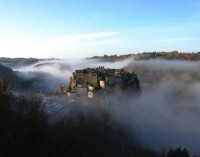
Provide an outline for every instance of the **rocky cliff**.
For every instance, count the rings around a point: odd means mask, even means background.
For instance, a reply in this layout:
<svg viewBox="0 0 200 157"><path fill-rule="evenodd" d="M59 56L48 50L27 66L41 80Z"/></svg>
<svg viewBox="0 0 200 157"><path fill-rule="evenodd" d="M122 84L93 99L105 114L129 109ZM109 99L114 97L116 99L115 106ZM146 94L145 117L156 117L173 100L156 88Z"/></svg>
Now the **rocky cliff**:
<svg viewBox="0 0 200 157"><path fill-rule="evenodd" d="M67 92L69 96L75 95L76 96L82 96L86 97L93 98L94 95L100 91L128 91L131 93L141 94L141 89L138 77L137 76L134 72L131 73L127 72L123 69L108 69L110 68L105 69L104 67L99 67L97 68L91 68L80 70L76 70L72 75L70 78L70 82L68 87L66 91Z"/></svg>

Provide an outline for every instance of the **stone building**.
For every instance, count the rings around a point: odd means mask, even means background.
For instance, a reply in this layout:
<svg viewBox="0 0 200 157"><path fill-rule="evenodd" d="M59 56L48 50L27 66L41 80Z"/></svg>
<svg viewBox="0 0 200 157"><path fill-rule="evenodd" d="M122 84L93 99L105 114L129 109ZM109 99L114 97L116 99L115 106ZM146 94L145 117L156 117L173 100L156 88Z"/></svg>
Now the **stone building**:
<svg viewBox="0 0 200 157"><path fill-rule="evenodd" d="M72 75L70 78L70 82L67 91L69 96L72 91L78 95L76 96L82 96L90 98L93 98L98 91L99 90L103 90L110 89L113 87L117 87L122 89L126 89L130 88L136 91L136 92L140 92L141 91L139 81L136 74L134 72L132 73L127 72L123 69L105 69L105 68L101 66L97 68L89 68L81 70L76 70Z"/></svg>

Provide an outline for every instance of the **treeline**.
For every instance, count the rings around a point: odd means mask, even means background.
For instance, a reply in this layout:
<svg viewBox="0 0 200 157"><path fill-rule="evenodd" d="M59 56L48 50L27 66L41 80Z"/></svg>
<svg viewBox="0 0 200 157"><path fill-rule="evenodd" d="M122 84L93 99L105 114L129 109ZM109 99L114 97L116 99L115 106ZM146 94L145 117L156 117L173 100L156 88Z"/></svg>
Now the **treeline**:
<svg viewBox="0 0 200 157"><path fill-rule="evenodd" d="M174 51L170 52L146 52L135 54L119 55L113 55L107 56L109 55L99 56L94 56L87 59L99 59L105 61L122 61L122 60L134 58L134 59L139 60L157 59L175 60L182 60L195 61L199 61L200 59L200 52L196 53L189 53Z"/></svg>
<svg viewBox="0 0 200 157"><path fill-rule="evenodd" d="M182 60L195 61L199 61L200 59L200 53L182 53L177 51L174 51L170 52L145 52L141 54L138 54L138 58L139 57L138 59L157 59L157 58L161 59L174 60Z"/></svg>
<svg viewBox="0 0 200 157"><path fill-rule="evenodd" d="M62 157L77 157L81 156L88 157L112 157L110 156L120 157L124 156L129 157L188 157L190 156L187 150L181 148L171 149L166 152L156 152L142 148L125 126L116 121L112 118L104 107L95 104L86 106L82 105L81 102L75 102L68 106L68 114L63 119L56 122L50 122L42 104L41 99L37 97L14 96L10 91L10 83L7 81L0 81L0 157L15 157L19 156L22 157L26 156L33 157L55 157L53 156Z"/></svg>

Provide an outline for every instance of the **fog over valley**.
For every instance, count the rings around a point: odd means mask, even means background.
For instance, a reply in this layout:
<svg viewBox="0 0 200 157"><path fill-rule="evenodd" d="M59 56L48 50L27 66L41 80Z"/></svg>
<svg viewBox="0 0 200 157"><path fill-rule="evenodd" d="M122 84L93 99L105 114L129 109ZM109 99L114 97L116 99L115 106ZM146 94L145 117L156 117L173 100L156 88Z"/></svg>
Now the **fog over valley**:
<svg viewBox="0 0 200 157"><path fill-rule="evenodd" d="M0 131L0 157L200 157L200 33L200 0L127 0L123 1L109 0L59 0L55 1L25 0L10 1L6 0L0 0Z"/></svg>
<svg viewBox="0 0 200 157"><path fill-rule="evenodd" d="M76 69L91 68L95 68L99 66L103 66L107 68L123 68L127 71L131 72L134 71L138 76L142 90L142 94L140 96L134 97L127 93L127 94L118 95L117 93L110 94L106 99L109 102L106 102L107 106L104 106L114 119L126 126L127 129L135 136L137 141L144 147L158 151L165 149L179 147L179 146L187 148L193 154L200 154L199 148L200 138L200 128L199 124L200 116L200 67L200 62L184 61L171 60L173 61L155 59L149 60L140 60L128 59L123 61L109 62L104 62L99 60L85 59L80 60L60 60L40 61L29 65L18 67L12 67L13 70L21 80L32 82L27 91L32 92L32 90L39 92L57 91L60 85L67 86L71 75ZM70 103L72 104L65 95L45 95L43 98L43 103L46 107L46 112L51 115L50 117L51 121L58 121L69 114ZM89 100L79 100L78 102L84 106L100 104L105 98L103 95L101 101Z"/></svg>

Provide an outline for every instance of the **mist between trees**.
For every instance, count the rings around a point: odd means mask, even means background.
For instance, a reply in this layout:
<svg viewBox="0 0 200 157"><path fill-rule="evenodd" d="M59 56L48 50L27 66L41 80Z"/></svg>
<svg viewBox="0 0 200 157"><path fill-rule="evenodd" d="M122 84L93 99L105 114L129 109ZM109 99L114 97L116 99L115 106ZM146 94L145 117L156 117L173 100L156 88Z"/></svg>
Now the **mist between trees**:
<svg viewBox="0 0 200 157"><path fill-rule="evenodd" d="M112 104L113 100L105 95L101 96L106 96L107 101L97 101L99 102L84 100L78 101L68 104L67 111L63 117L56 121L49 121L49 116L53 116L51 114L47 113L45 107L40 98L36 97L13 96L12 93L6 92L7 93L1 92L0 95L0 147L0 156L34 156L32 157L40 156L120 156L149 156L156 157L167 156L167 157L180 155L183 156L189 156L188 151L185 149L178 148L173 150L156 152L144 148L137 139L131 131L127 128L126 124L121 123L113 117L110 111L110 106L117 107ZM100 100L97 97L96 100ZM83 101L89 101L86 103Z"/></svg>

